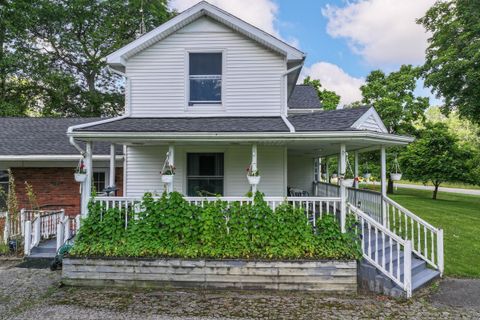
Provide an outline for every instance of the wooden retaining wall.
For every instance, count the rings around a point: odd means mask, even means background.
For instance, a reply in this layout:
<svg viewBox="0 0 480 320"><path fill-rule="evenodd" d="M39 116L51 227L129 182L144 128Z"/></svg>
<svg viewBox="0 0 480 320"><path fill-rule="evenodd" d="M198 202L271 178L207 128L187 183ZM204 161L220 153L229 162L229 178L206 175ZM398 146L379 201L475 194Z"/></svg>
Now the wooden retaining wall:
<svg viewBox="0 0 480 320"><path fill-rule="evenodd" d="M171 259L113 259L65 258L63 262L62 282L67 285L76 286L122 286L145 287L182 287L215 288L260 289L289 290L306 290L332 292L357 292L357 263L353 261L254 261L232 260L193 260Z"/></svg>

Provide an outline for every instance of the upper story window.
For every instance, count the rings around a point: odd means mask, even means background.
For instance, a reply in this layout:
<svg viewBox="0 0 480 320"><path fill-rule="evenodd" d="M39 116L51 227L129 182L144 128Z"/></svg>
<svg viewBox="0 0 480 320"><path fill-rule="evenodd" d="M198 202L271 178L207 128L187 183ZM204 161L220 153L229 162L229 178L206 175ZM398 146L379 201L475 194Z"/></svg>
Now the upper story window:
<svg viewBox="0 0 480 320"><path fill-rule="evenodd" d="M211 52L209 53L189 53L189 105L210 104L221 104L222 100L222 52Z"/></svg>

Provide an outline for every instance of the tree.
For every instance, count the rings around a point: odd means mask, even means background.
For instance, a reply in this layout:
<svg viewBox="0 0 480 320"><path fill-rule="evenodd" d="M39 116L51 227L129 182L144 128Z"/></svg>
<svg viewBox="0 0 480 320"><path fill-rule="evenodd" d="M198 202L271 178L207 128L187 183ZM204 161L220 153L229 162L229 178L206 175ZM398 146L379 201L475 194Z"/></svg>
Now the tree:
<svg viewBox="0 0 480 320"><path fill-rule="evenodd" d="M401 154L400 161L404 169L404 175L410 180L425 183L431 182L434 186L433 199L437 199L438 189L441 184L446 181L468 181L468 173L467 160L471 158L471 154L467 151L459 148L457 138L449 132L446 125L439 123L434 124L428 123L425 128L419 132L418 139L407 147L405 151Z"/></svg>
<svg viewBox="0 0 480 320"><path fill-rule="evenodd" d="M418 78L420 77L420 68L409 65L402 65L399 70L386 75L382 70L374 70L367 76L365 84L360 87L363 96L362 103L374 106L388 129L389 133L396 134L411 134L415 133L414 124L418 119L422 120L424 111L429 107L429 98L416 96L414 92Z"/></svg>
<svg viewBox="0 0 480 320"><path fill-rule="evenodd" d="M319 79L311 79L309 75L304 80L303 84L310 85L314 87L317 92L320 101L324 110L335 110L337 107L340 101L340 96L333 91L330 91L326 89L322 89L322 86Z"/></svg>
<svg viewBox="0 0 480 320"><path fill-rule="evenodd" d="M468 0L455 0L451 1L437 1L427 12L425 16L417 21L424 26L426 30L432 34L428 41L429 45L426 51L426 59L422 70L426 85L432 87L437 96L445 98L445 107L442 111L446 112L457 109L462 117L468 118L474 122L480 123L480 30L480 2Z"/></svg>
<svg viewBox="0 0 480 320"><path fill-rule="evenodd" d="M30 109L31 101L35 99L35 93L30 82L25 80L22 76L21 72L24 68L28 58L23 52L14 48L17 39L26 37L25 28L25 21L24 17L17 7L15 1L11 0L0 0L0 116L25 116Z"/></svg>
<svg viewBox="0 0 480 320"><path fill-rule="evenodd" d="M416 131L415 124L424 120L424 111L429 107L429 98L416 96L414 92L420 73L420 69L409 65L402 65L399 70L386 75L382 70L374 70L367 76L365 84L360 88L363 96L362 103L374 106L382 119L389 133L394 134L408 134L413 135ZM387 192L394 193L393 183L389 176ZM369 153L363 156L373 163L377 156ZM399 153L400 149L395 149L392 153ZM354 104L354 107L361 104Z"/></svg>
<svg viewBox="0 0 480 320"><path fill-rule="evenodd" d="M90 116L115 115L122 111L123 106L122 83L120 78L107 70L104 57L135 39L142 22L140 11L143 2L144 22L147 30L157 26L169 19L171 15L166 6L166 0L116 0L112 1L92 0L38 0L33 2L29 0L15 0L15 10L23 13L25 24L26 36L22 37L18 32L13 42L13 50L28 56L28 65L22 69L22 75L34 86L35 98L35 106L43 115L54 116Z"/></svg>

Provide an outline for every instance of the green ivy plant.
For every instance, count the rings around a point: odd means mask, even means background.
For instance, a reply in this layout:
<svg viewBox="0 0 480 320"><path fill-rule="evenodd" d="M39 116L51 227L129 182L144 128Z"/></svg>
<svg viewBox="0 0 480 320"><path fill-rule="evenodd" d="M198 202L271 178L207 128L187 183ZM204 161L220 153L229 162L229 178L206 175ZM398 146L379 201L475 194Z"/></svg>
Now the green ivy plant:
<svg viewBox="0 0 480 320"><path fill-rule="evenodd" d="M294 208L287 202L272 210L264 200L262 193L256 192L253 203L241 204L239 202L229 203L219 200L199 206L187 202L180 193L172 192L157 199L150 193L146 193L138 206L126 209L106 209L97 203L89 202L89 216L82 220L81 227L73 249L70 254L78 256L145 257L212 258L217 259L356 259L361 257L360 247L354 218L347 220L347 232L342 234L333 214L325 214L317 220L317 225L315 229L310 224L302 208Z"/></svg>

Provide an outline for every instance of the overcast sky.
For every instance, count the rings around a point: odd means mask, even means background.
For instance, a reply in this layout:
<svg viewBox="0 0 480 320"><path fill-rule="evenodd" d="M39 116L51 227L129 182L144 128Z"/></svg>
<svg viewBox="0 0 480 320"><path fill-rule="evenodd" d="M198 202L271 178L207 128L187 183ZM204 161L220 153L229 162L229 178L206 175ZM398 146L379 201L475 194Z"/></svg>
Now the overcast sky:
<svg viewBox="0 0 480 320"><path fill-rule="evenodd" d="M307 56L303 76L309 75L320 80L323 86L340 94L342 104L359 100L361 96L359 88L370 71L374 69L381 69L387 72L395 70L402 64L421 65L424 60L424 53L428 36L422 27L415 23L416 19L422 16L436 0L281 0L208 0L213 4L278 37L305 52ZM198 0L170 0L170 7L181 11L200 1ZM431 96L429 91L419 85L418 93ZM431 103L438 104L438 100L434 99Z"/></svg>

